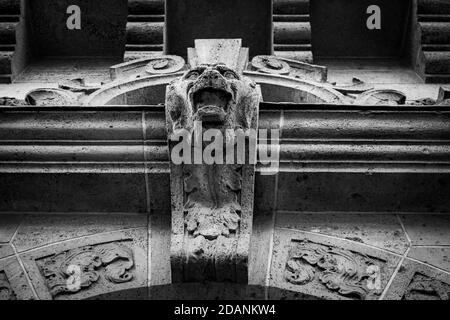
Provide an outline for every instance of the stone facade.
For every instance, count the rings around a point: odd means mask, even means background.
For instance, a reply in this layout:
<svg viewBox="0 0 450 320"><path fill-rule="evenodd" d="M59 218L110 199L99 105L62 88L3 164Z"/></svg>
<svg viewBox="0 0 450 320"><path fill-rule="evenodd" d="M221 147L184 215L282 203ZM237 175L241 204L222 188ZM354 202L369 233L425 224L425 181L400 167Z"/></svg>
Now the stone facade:
<svg viewBox="0 0 450 320"><path fill-rule="evenodd" d="M182 53L164 51L164 20L172 41L189 28L171 29L179 9L172 0L166 12L163 0L114 1L101 18L109 20L92 35L97 45L85 50L88 37L49 27L58 20L33 21L41 12L59 12L61 2L47 0L38 5L23 1L0 0L0 78L13 83L0 85L0 217L0 300L129 299L224 299L449 300L450 285L450 169L450 91L447 83L446 41L448 25L447 1L412 1L409 10L396 22L410 32L403 33L395 26L389 38L356 29L343 21L335 42L326 47L316 35L327 31L322 8L308 0L276 0L254 13L269 17L260 36L275 35L267 53L254 55L241 39L197 39ZM244 163L175 163L171 156L176 146L173 138L187 132L187 139L194 139L199 119L208 128L225 136L221 148L234 139L226 130L247 129L278 132L264 140L260 133L254 152L260 158L250 164L251 150L246 150ZM273 146L278 153L276 171L270 171L259 153ZM26 20L43 33L38 46L27 38ZM69 57L65 41L69 39L86 56ZM369 38L370 44L349 47L348 38ZM50 28L56 32L55 49L45 46ZM382 9L402 10L388 1L374 0ZM86 16L87 32L97 25ZM212 2L205 1L203 10L211 10ZM378 56L366 60L367 49ZM399 57L386 59L391 52L399 52ZM202 152L209 146L203 140L199 147ZM348 9L358 11L365 1ZM387 14L386 27L395 20ZM47 55L51 51L58 53L58 59ZM356 60L349 60L349 54L359 54ZM207 27L198 22L197 31Z"/></svg>

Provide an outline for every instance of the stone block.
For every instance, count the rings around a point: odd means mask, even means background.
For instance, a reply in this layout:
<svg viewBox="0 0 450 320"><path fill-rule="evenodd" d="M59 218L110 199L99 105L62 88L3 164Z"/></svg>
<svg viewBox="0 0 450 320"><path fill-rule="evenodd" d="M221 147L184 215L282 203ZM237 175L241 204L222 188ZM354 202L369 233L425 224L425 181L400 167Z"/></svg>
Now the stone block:
<svg viewBox="0 0 450 320"><path fill-rule="evenodd" d="M71 240L48 246L24 253L20 256L39 298L45 300L86 299L113 293L120 296L120 293L132 289L138 289L147 287L147 255L148 249L147 228L143 228L87 237ZM147 291L135 290L143 296L122 296L128 299L147 299ZM75 271L71 273L70 270L76 270L77 267L81 268L80 274ZM78 275L81 282L82 286L76 285Z"/></svg>
<svg viewBox="0 0 450 320"><path fill-rule="evenodd" d="M450 274L445 273L438 270L416 262L406 259L400 268L389 288L384 298L386 300L443 300L447 301L449 299L450 285Z"/></svg>
<svg viewBox="0 0 450 320"><path fill-rule="evenodd" d="M80 212L88 212L97 213L101 212L112 213L143 213L147 212L145 177L143 173L110 173L106 174L100 170L98 172L78 173L74 172L68 173L66 168L62 173L0 173L1 182L0 193L4 196L0 197L0 212L24 212L28 213L39 212L67 213Z"/></svg>
<svg viewBox="0 0 450 320"><path fill-rule="evenodd" d="M75 239L127 229L142 228L147 228L147 215L122 215L116 214L88 215L84 214L70 215L53 215L34 215L26 216L21 225L13 242L19 252L27 251L37 248Z"/></svg>
<svg viewBox="0 0 450 320"><path fill-rule="evenodd" d="M348 213L336 214L332 213L314 214L288 213L279 212L277 215L275 227L299 230L336 237L372 246L399 254L404 254L409 245L408 241L403 231L396 215L380 214L352 214Z"/></svg>
<svg viewBox="0 0 450 320"><path fill-rule="evenodd" d="M436 212L447 212L450 205L449 190L450 185L445 182L449 179L447 173L425 173L421 174L412 172L405 173L387 172L380 173L364 172L313 172L309 171L306 163L301 169L306 172L299 172L287 170L280 173L278 192L278 210L288 211L321 212L348 211L353 212L417 212L431 213Z"/></svg>
<svg viewBox="0 0 450 320"><path fill-rule="evenodd" d="M27 280L25 273L19 263L16 257L11 257L6 259L0 259L0 300L35 300L32 290Z"/></svg>
<svg viewBox="0 0 450 320"><path fill-rule="evenodd" d="M336 57L387 58L398 57L402 51L408 23L409 1L405 0L394 1L388 0L313 0L311 4L312 44L314 57ZM371 30L366 27L367 20L370 16L367 12L367 8L372 5L380 6L381 13L381 29Z"/></svg>
<svg viewBox="0 0 450 320"><path fill-rule="evenodd" d="M361 244L298 231L281 230L277 229L274 236L274 248L270 276L270 287L276 289L271 291L270 299L286 299L301 298L307 298L341 300L372 300L379 299L400 260L399 256L387 253ZM353 277L347 277L351 272Z"/></svg>
<svg viewBox="0 0 450 320"><path fill-rule="evenodd" d="M275 180L273 176L262 176L258 174L256 176L255 189L255 209L253 219L253 231L251 236L249 256L249 285L265 286L271 253L271 245L273 230L273 215L272 208L275 205L269 202L274 200L274 192L273 187L274 183L268 183L268 181L273 181ZM263 189L268 192L267 196L260 193L262 187L260 183L262 177L264 177L267 187Z"/></svg>
<svg viewBox="0 0 450 320"><path fill-rule="evenodd" d="M450 272L450 247L412 247L408 254L408 257L428 264L446 271Z"/></svg>
<svg viewBox="0 0 450 320"><path fill-rule="evenodd" d="M5 243L9 242L19 226L20 223L22 219L22 217L18 215L0 215L0 243Z"/></svg>
<svg viewBox="0 0 450 320"><path fill-rule="evenodd" d="M30 9L30 23L32 32L33 46L37 56L94 56L123 57L125 49L126 37L127 9L127 0L97 1L82 0L77 2L81 12L81 29L77 29L71 30L67 28L66 22L70 15L66 13L68 7L74 3L68 0L44 0L42 1L29 1Z"/></svg>
<svg viewBox="0 0 450 320"><path fill-rule="evenodd" d="M9 244L0 244L0 259L14 255L15 253L11 245Z"/></svg>
<svg viewBox="0 0 450 320"><path fill-rule="evenodd" d="M409 215L402 215L401 217L407 233L413 245L426 245L430 246L443 245L450 245L450 216L446 215L426 215L413 214Z"/></svg>
<svg viewBox="0 0 450 320"><path fill-rule="evenodd" d="M272 0L248 0L244 1L236 0L223 1L219 0L166 0L165 53L183 56L186 56L187 48L194 47L194 39L204 39L239 38L243 40L242 46L249 48L251 57L258 55L271 54L273 49L272 20Z"/></svg>
<svg viewBox="0 0 450 320"><path fill-rule="evenodd" d="M205 282L203 283L192 283L176 284L161 286L157 286L150 288L152 300L213 300L217 301L228 300L260 300L264 299L264 288L259 286L248 286L244 284L209 282Z"/></svg>

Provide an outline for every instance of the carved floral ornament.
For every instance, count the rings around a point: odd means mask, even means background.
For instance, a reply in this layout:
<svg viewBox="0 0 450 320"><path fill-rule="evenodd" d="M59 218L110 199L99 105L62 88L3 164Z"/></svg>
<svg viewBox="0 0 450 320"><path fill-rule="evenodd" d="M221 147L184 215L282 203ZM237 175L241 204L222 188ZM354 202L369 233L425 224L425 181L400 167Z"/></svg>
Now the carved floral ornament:
<svg viewBox="0 0 450 320"><path fill-rule="evenodd" d="M133 251L125 245L118 243L109 243L96 246L86 246L62 252L36 261L41 273L45 280L46 285L50 293L53 298L65 294L72 294L88 288L101 281L105 281L113 283L122 283L131 281L133 278L132 269L134 265Z"/></svg>
<svg viewBox="0 0 450 320"><path fill-rule="evenodd" d="M302 240L293 242L285 268L285 280L297 286L313 286L334 292L344 297L349 298L364 300L370 295L380 296L381 292L382 275L381 270L383 262L377 259L369 257L363 254L331 246L315 243L308 240Z"/></svg>

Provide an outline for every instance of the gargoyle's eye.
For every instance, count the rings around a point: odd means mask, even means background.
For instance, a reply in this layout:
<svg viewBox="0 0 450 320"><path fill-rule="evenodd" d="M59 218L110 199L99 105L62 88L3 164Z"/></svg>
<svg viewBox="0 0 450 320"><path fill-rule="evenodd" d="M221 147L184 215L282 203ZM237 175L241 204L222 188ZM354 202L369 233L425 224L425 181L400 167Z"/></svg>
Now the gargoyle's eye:
<svg viewBox="0 0 450 320"><path fill-rule="evenodd" d="M230 71L225 71L223 74L223 76L227 79L234 80L238 79L238 77L234 72Z"/></svg>
<svg viewBox="0 0 450 320"><path fill-rule="evenodd" d="M186 79L191 80L196 80L200 75L200 73L196 71L194 71L190 72L188 75L187 73Z"/></svg>

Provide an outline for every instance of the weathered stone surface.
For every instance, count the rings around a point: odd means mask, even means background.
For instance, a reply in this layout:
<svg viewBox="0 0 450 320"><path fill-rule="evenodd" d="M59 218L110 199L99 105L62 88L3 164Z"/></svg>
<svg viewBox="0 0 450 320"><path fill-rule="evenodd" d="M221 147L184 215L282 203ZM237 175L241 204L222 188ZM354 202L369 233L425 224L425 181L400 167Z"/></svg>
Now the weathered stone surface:
<svg viewBox="0 0 450 320"><path fill-rule="evenodd" d="M251 57L261 54L272 54L272 0L251 0L243 1L235 0L231 1L211 0L166 0L166 24L165 53L185 56L187 48L194 46L194 39L227 39L238 38L243 39L243 46L249 48ZM210 14L213 9L215 14Z"/></svg>
<svg viewBox="0 0 450 320"><path fill-rule="evenodd" d="M164 14L164 5L165 1L163 0L128 0L128 10L129 14Z"/></svg>
<svg viewBox="0 0 450 320"><path fill-rule="evenodd" d="M274 252L270 274L270 286L286 290L285 295L277 296L272 294L270 298L295 298L294 293L300 293L299 299L307 297L313 298L345 300L349 299L364 300L379 299L399 261L400 257L362 245L298 231L276 230L274 238Z"/></svg>
<svg viewBox="0 0 450 320"><path fill-rule="evenodd" d="M449 23L445 22L420 22L419 25L421 29L421 38L422 44L450 44L450 27Z"/></svg>
<svg viewBox="0 0 450 320"><path fill-rule="evenodd" d="M0 83L10 83L15 79L17 75L21 73L25 67L30 54L26 36L26 24L22 18L25 15L23 11L21 13L21 0L5 0L0 2Z"/></svg>
<svg viewBox="0 0 450 320"><path fill-rule="evenodd" d="M299 167L306 172L302 173L295 170L280 173L278 197L278 210L289 211L318 212L334 212L338 211L363 212L389 212L393 213L400 212L448 212L449 202L449 191L445 183L448 178L447 173L427 174L417 174L413 171L409 173L383 172L374 173L364 169L360 172L352 172L351 168L348 172L317 172L313 169L309 170L307 166ZM285 158L281 153L281 159ZM327 199L326 203L322 199ZM438 184L442 181L443 185Z"/></svg>
<svg viewBox="0 0 450 320"><path fill-rule="evenodd" d="M151 294L151 299L156 300L213 300L217 301L224 300L263 300L265 296L265 287L253 286L244 284L213 282L205 282L203 283L179 283L163 286L157 286L150 288Z"/></svg>
<svg viewBox="0 0 450 320"><path fill-rule="evenodd" d="M416 262L406 259L400 268L389 288L385 296L385 300L449 300L450 288L450 275Z"/></svg>
<svg viewBox="0 0 450 320"><path fill-rule="evenodd" d="M390 90L373 90L362 93L355 101L354 104L359 105L372 105L370 106L379 105L394 105L392 106L400 105L404 105L406 101L406 97L403 93L396 90Z"/></svg>
<svg viewBox="0 0 450 320"><path fill-rule="evenodd" d="M346 1L312 0L310 9L312 32L312 45L315 57L362 57L370 58L397 57L402 50L403 40L406 36L405 32L408 22L407 16L409 1L372 0ZM382 27L378 30L371 30L365 26L370 14L365 13L370 5L379 5L382 16Z"/></svg>
<svg viewBox="0 0 450 320"><path fill-rule="evenodd" d="M449 66L450 58L449 46L450 42L450 31L448 9L448 4L444 1L438 0L424 1L420 0L413 3L416 7L413 11L414 15L413 24L412 55L414 67L418 74L424 79L426 83L448 83L450 80L450 70Z"/></svg>
<svg viewBox="0 0 450 320"><path fill-rule="evenodd" d="M138 78L143 76L169 74L183 71L185 66L185 62L183 58L176 56L160 55L156 55L152 57L148 57L127 62L117 65L111 67L110 70L112 80L125 79L132 77Z"/></svg>
<svg viewBox="0 0 450 320"><path fill-rule="evenodd" d="M22 219L22 217L17 215L8 215L2 214L4 215L0 215L0 243L5 243L9 242L19 226L20 223Z"/></svg>
<svg viewBox="0 0 450 320"><path fill-rule="evenodd" d="M450 245L450 217L447 215L425 215L414 214L410 215L402 215L401 217L407 233L411 239L412 245Z"/></svg>
<svg viewBox="0 0 450 320"><path fill-rule="evenodd" d="M13 255L14 255L14 251L11 245L9 244L0 244L0 259Z"/></svg>
<svg viewBox="0 0 450 320"><path fill-rule="evenodd" d="M311 26L309 22L274 22L274 42L278 44L293 44L297 45L302 44L306 44L311 42Z"/></svg>
<svg viewBox="0 0 450 320"><path fill-rule="evenodd" d="M258 72L271 74L288 76L296 78L318 82L325 82L327 79L327 68L322 66L308 64L308 63L298 61L277 56L257 56L252 59L251 64L252 68L258 71Z"/></svg>
<svg viewBox="0 0 450 320"><path fill-rule="evenodd" d="M127 42L128 46L133 45L141 45L145 44L154 45L163 43L163 36L164 22L154 22L150 23L146 22L127 22Z"/></svg>
<svg viewBox="0 0 450 320"><path fill-rule="evenodd" d="M438 51L433 51L429 52L423 52L423 65L425 75L450 75L450 66L449 68L450 61L450 52ZM446 83L445 81L442 82Z"/></svg>
<svg viewBox="0 0 450 320"><path fill-rule="evenodd" d="M15 257L12 257L4 259L0 259L0 300L31 300L35 299L31 287L30 287L24 272L18 261Z"/></svg>
<svg viewBox="0 0 450 320"><path fill-rule="evenodd" d="M418 6L417 9L418 13L423 14L433 14L437 15L442 14L450 14L450 4L448 1L444 0L418 0L417 2Z"/></svg>
<svg viewBox="0 0 450 320"><path fill-rule="evenodd" d="M71 240L27 252L20 256L40 299L83 299L90 298L100 295L136 288L147 287L147 255L148 247L147 228L138 229L123 231ZM134 299L147 299L147 293L138 290L143 296L127 297Z"/></svg>
<svg viewBox="0 0 450 320"><path fill-rule="evenodd" d="M248 283L248 265L249 245L252 227L255 163L250 163L248 159L253 158L249 150L245 150L245 161L241 164L236 163L237 155L237 135L235 130L256 130L258 126L260 92L253 81L242 75L243 66L248 60L248 50L241 49L240 40L199 40L188 55L191 69L181 78L172 82L167 88L166 107L167 135L171 154L181 138L196 142L197 134L203 135L207 129L216 129L223 138L220 147L225 155L225 148L232 140L234 152L233 163L226 163L223 159L208 165L202 155L200 163L195 162L196 156L190 156L181 163L171 162L172 236L171 257L173 282L205 281L228 281L242 283ZM190 151L196 151L196 145L184 141ZM208 144L202 142L200 146L201 155ZM231 137L229 131L233 132Z"/></svg>
<svg viewBox="0 0 450 320"><path fill-rule="evenodd" d="M66 12L68 7L73 4L71 1L63 0L30 1L30 13L29 18L33 33L33 46L38 56L107 56L122 57L125 49L127 13L127 0L117 0L106 2L94 2L87 0L78 1L78 4L82 10L82 25L80 30L69 30L65 22L68 16ZM44 15L47 19L41 19Z"/></svg>
<svg viewBox="0 0 450 320"><path fill-rule="evenodd" d="M446 271L450 272L450 247L412 247L408 254L408 257L412 258L431 265Z"/></svg>
<svg viewBox="0 0 450 320"><path fill-rule="evenodd" d="M11 212L12 208L17 212L44 212L66 213L77 212L132 213L143 213L147 211L145 184L145 176L141 173L117 173L103 174L100 169L95 172L87 173L60 171L61 166L53 167L57 173L40 172L34 173L0 173L0 179L3 183L0 187L0 191L4 196L0 202L0 212ZM78 157L87 155L79 152Z"/></svg>
<svg viewBox="0 0 450 320"><path fill-rule="evenodd" d="M366 214L330 213L316 214L284 213L280 212L277 216L275 227L302 230L309 232L327 235L344 239L376 247L400 254L404 254L409 245L408 241L403 231L396 215L380 214Z"/></svg>
<svg viewBox="0 0 450 320"><path fill-rule="evenodd" d="M249 285L266 286L267 278L267 274L269 267L269 263L271 256L271 243L273 231L273 215L270 213L262 213L255 214L253 222L253 231L250 243L249 262L249 279L248 281Z"/></svg>
<svg viewBox="0 0 450 320"><path fill-rule="evenodd" d="M76 238L81 238L98 234L111 232L126 229L130 229L142 227L147 227L147 215L109 215L105 214L101 215L78 215L38 215L26 216L20 227L14 240L14 244L19 252L25 251Z"/></svg>

